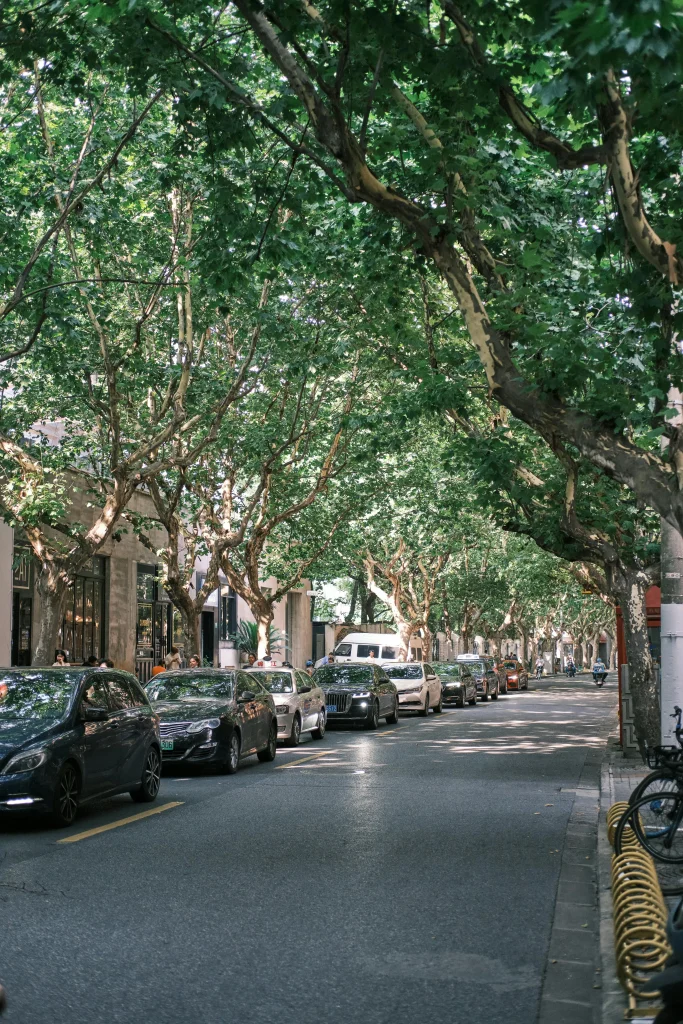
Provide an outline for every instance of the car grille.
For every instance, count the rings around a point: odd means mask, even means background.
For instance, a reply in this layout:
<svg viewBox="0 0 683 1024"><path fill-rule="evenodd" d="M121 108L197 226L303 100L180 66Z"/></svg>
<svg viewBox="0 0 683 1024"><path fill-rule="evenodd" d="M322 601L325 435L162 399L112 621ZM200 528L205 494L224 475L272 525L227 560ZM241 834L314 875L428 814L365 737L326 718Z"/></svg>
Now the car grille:
<svg viewBox="0 0 683 1024"><path fill-rule="evenodd" d="M186 732L191 723L189 722L171 722L167 723L161 722L159 727L160 733L160 737L164 738L178 735Z"/></svg>
<svg viewBox="0 0 683 1024"><path fill-rule="evenodd" d="M332 705L337 707L337 713L344 713L348 711L351 703L352 695L348 693L329 691L326 695L326 703L328 706Z"/></svg>

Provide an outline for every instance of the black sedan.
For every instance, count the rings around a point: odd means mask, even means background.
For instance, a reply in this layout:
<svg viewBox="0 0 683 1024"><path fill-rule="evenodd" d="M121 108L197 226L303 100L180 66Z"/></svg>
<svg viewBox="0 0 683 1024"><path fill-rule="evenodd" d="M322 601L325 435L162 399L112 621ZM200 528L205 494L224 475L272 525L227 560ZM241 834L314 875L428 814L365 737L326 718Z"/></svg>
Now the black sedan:
<svg viewBox="0 0 683 1024"><path fill-rule="evenodd" d="M328 725L334 722L363 722L368 729L376 729L382 716L391 724L398 722L399 698L396 686L378 665L347 663L324 665L313 673L314 684L321 687L325 695Z"/></svg>
<svg viewBox="0 0 683 1024"><path fill-rule="evenodd" d="M263 762L275 760L277 739L277 720L273 699L255 675L239 671L199 669L159 673L145 688L160 721L161 746L163 762L215 766L229 774L236 773L241 759L254 754Z"/></svg>
<svg viewBox="0 0 683 1024"><path fill-rule="evenodd" d="M70 825L80 805L90 800L128 791L136 801L154 801L159 789L161 765L158 720L137 680L127 673L108 669L25 669L0 672L0 812L37 810L47 813L56 825Z"/></svg>
<svg viewBox="0 0 683 1024"><path fill-rule="evenodd" d="M451 706L464 707L466 702L472 706L476 704L477 694L477 682L466 663L433 663L433 669L442 682L442 697L444 706Z"/></svg>

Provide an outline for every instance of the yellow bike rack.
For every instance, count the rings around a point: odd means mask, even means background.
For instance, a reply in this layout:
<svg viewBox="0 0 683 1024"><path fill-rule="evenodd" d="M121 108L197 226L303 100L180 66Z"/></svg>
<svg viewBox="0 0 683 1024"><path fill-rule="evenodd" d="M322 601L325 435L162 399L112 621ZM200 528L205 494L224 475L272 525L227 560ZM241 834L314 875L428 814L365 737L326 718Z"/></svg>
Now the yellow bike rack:
<svg viewBox="0 0 683 1024"><path fill-rule="evenodd" d="M666 935L668 910L661 891L653 858L640 846L636 831L628 827L622 832L622 853L612 856L611 873L616 959L618 977L628 996L629 1006L627 1017L641 1016L644 1010L653 1014L657 1009L651 1004L659 1002L659 993L643 993L642 986L657 972L662 970L671 952ZM619 802L610 807L607 814L608 841L613 845L617 826L621 818L629 810L627 802Z"/></svg>

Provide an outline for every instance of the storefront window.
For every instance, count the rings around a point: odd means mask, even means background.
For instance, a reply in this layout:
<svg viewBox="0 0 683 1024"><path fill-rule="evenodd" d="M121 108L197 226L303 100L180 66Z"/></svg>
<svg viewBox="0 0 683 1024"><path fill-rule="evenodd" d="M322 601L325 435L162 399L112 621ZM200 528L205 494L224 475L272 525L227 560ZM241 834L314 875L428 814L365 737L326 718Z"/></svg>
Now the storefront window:
<svg viewBox="0 0 683 1024"><path fill-rule="evenodd" d="M67 598L59 645L66 650L69 661L77 665L92 655L98 658L104 657L104 607L106 560L100 556L94 556L86 564L81 574L77 576Z"/></svg>
<svg viewBox="0 0 683 1024"><path fill-rule="evenodd" d="M235 593L226 585L221 585L220 590L220 617L219 632L220 640L226 641L237 632L237 611L236 606L237 602Z"/></svg>

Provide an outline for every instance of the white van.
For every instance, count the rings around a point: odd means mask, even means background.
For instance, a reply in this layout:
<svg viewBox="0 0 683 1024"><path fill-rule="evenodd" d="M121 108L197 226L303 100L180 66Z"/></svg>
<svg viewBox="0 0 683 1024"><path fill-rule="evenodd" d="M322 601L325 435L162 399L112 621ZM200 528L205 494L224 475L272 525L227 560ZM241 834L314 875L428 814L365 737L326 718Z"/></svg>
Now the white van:
<svg viewBox="0 0 683 1024"><path fill-rule="evenodd" d="M363 632L347 634L336 646L333 652L336 662L344 662L367 661L372 651L376 660L381 663L399 660L400 640L398 634L387 634ZM412 659L416 661L422 660L421 637L412 637L411 646Z"/></svg>

